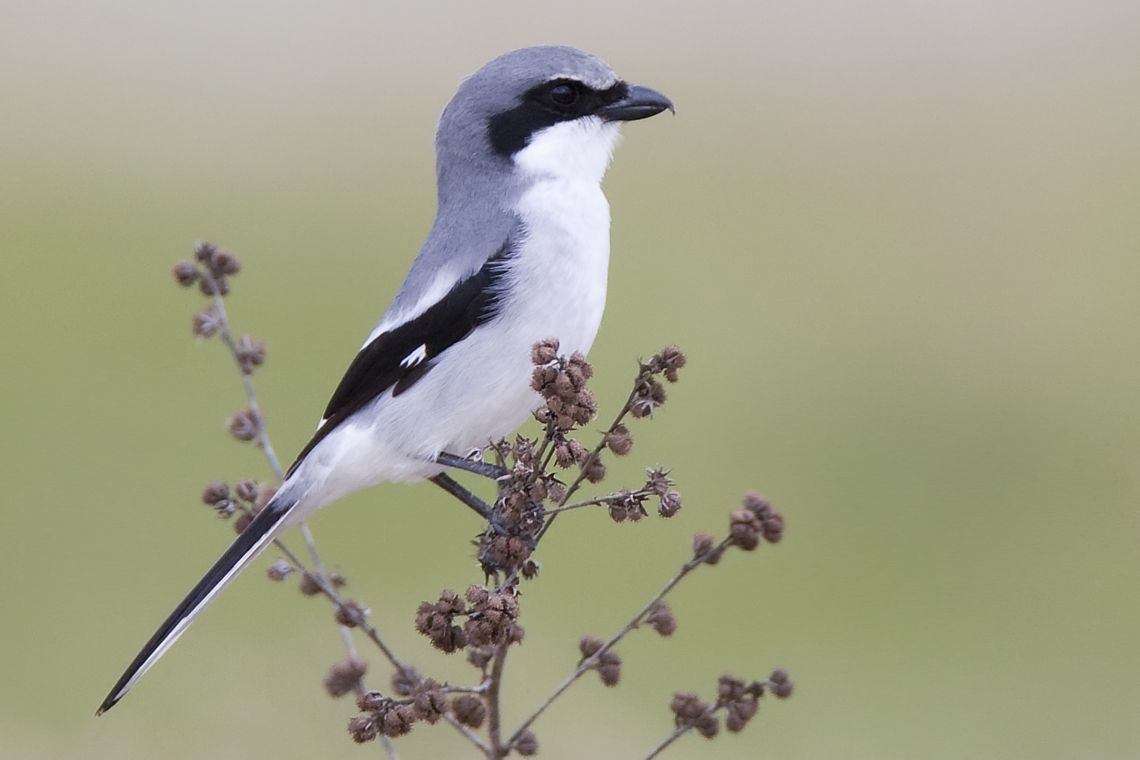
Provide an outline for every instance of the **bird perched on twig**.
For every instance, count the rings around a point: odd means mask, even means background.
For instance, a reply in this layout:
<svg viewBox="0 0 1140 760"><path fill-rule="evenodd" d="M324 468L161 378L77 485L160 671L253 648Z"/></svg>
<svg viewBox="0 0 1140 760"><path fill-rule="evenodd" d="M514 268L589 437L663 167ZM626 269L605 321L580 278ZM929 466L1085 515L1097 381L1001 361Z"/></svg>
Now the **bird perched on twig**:
<svg viewBox="0 0 1140 760"><path fill-rule="evenodd" d="M531 387L531 347L540 340L555 337L565 353L589 351L599 327L605 303L609 250L609 207L600 187L623 123L674 109L669 99L652 89L624 82L600 59L571 47L544 46L522 49L500 56L463 81L441 116L436 138L438 202L436 219L400 290L337 386L315 434L292 465L276 494L156 631L105 698L98 713L111 708L172 645L209 602L285 527L349 493L383 482L431 479L447 488L447 465L479 471L482 464L457 456L511 433L542 401Z"/></svg>

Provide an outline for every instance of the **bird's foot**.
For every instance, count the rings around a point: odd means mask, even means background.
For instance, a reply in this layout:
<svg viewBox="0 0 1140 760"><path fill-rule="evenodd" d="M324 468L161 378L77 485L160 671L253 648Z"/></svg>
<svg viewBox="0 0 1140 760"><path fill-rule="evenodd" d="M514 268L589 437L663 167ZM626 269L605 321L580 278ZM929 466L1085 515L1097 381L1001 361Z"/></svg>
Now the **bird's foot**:
<svg viewBox="0 0 1140 760"><path fill-rule="evenodd" d="M497 481L509 475L510 471L502 467L482 461L482 450L476 450L465 457L456 455L446 452L441 452L435 456L435 462L442 465L456 469L462 470Z"/></svg>

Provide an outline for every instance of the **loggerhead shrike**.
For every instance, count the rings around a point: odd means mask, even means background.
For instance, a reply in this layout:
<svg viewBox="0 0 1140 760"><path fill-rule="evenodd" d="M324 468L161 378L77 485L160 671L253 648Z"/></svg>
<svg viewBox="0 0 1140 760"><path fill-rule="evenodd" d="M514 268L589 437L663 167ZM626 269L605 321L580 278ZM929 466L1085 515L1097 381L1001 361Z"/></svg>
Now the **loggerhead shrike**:
<svg viewBox="0 0 1140 760"><path fill-rule="evenodd" d="M463 81L442 114L436 137L438 204L436 219L399 292L337 385L315 434L293 463L278 491L146 643L101 704L98 714L110 709L173 644L213 597L283 529L342 496L384 482L442 478L449 452L465 453L511 433L542 401L531 387L531 346L548 337L558 338L563 353L590 350L604 310L609 252L609 207L600 185L619 135L620 122L650 117L674 106L665 96L649 88L625 83L600 59L572 47L544 46L518 50L500 56Z"/></svg>

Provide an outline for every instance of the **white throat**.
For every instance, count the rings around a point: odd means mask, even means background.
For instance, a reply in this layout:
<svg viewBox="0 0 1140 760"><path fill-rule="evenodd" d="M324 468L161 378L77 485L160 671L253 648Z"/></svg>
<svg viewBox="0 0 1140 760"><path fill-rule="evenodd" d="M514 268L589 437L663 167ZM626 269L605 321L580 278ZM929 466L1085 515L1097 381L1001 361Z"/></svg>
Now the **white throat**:
<svg viewBox="0 0 1140 760"><path fill-rule="evenodd" d="M607 122L595 116L588 116L571 121L561 122L534 133L527 146L515 154L514 161L517 167L528 176L599 184L607 169L620 136L620 125L615 122Z"/></svg>

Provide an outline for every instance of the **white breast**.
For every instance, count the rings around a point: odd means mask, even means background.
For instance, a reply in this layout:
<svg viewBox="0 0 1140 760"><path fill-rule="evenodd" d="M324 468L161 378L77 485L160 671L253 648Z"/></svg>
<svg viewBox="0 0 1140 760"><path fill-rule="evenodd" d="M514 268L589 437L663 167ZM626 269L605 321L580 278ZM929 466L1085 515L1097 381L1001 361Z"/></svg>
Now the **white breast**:
<svg viewBox="0 0 1140 760"><path fill-rule="evenodd" d="M516 167L527 175L527 187L514 210L526 230L509 260L504 291L497 316L440 355L435 366L398 399L386 392L361 414L341 425L305 461L306 475L315 488L308 501L313 507L380 481L413 480L429 476L442 469L428 462L438 451L465 452L512 433L542 401L531 388L531 346L548 337L559 339L562 353L588 352L600 327L606 297L609 251L609 205L599 186L618 135L617 127L592 118L556 125L540 133L515 157Z"/></svg>

